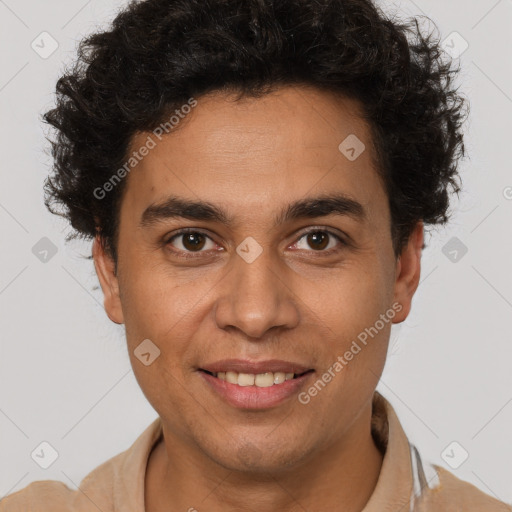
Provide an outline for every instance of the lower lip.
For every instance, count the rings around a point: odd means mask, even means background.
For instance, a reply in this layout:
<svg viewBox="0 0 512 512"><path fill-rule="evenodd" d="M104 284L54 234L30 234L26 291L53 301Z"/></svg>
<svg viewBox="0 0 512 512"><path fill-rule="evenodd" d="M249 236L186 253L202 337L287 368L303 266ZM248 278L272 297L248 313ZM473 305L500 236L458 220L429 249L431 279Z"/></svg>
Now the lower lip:
<svg viewBox="0 0 512 512"><path fill-rule="evenodd" d="M199 371L199 373L208 385L227 402L234 407L253 410L270 408L279 405L287 399L297 394L314 372L309 372L293 379L287 380L280 384L275 384L268 387L246 386L241 386L224 381L203 371Z"/></svg>

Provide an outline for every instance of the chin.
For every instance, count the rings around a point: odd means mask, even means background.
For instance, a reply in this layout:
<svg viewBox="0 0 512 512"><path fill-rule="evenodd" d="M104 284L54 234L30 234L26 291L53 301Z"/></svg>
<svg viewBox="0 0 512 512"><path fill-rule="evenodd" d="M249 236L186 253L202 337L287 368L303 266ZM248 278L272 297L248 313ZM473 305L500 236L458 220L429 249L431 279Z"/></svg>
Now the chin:
<svg viewBox="0 0 512 512"><path fill-rule="evenodd" d="M219 464L229 470L241 473L262 474L276 474L285 470L289 467L299 463L304 459L306 455L303 443L300 448L297 446L285 446L281 443L278 450L274 443L270 444L267 439L267 443L256 444L258 442L241 444L237 447L231 445L228 452L225 445L220 447L220 451L216 454L210 454L211 458Z"/></svg>

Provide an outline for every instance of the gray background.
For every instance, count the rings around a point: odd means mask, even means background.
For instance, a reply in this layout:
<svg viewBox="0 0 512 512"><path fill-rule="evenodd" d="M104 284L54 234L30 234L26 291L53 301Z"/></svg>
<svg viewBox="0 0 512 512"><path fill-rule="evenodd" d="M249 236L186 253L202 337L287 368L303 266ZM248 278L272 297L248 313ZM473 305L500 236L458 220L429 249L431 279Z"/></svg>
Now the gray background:
<svg viewBox="0 0 512 512"><path fill-rule="evenodd" d="M97 465L128 447L156 416L136 383L124 345L123 327L112 324L106 317L92 262L83 258L91 251L87 242L64 243L67 224L44 209L42 187L50 162L39 115L53 104L54 83L66 64L72 61L78 39L110 20L125 1L52 1L0 0L0 134L1 156L0 221L2 244L0 267L0 496L19 490L34 480L57 479L73 488ZM465 192L453 203L454 214L449 226L431 232L423 258L422 279L408 321L393 329L389 358L378 389L391 401L411 441L417 445L424 458L440 465L499 499L512 503L512 444L510 440L512 421L512 345L510 325L512 314L512 247L510 221L512 217L512 176L510 160L509 123L512 111L512 75L511 62L512 0L383 2L384 11L398 11L402 16L427 14L456 52L463 48L456 32L470 45L461 55L460 89L471 101L471 117L467 123L466 143L470 157L461 166ZM57 449L58 459L47 469L40 468L29 455L44 440ZM470 456L457 470L449 467L461 459L461 446ZM46 30L59 46L50 56L39 54L51 51L51 38L39 35ZM46 236L55 247L56 254L37 253L47 246ZM449 460L441 456L453 441L458 443Z"/></svg>

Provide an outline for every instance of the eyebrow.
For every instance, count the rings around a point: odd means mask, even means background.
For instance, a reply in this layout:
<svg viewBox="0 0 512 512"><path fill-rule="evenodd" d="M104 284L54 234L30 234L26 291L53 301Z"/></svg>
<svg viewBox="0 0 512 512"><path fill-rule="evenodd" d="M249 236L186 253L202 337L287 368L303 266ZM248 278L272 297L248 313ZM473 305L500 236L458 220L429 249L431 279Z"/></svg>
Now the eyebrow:
<svg viewBox="0 0 512 512"><path fill-rule="evenodd" d="M331 215L348 216L362 223L366 218L366 212L361 203L343 194L331 194L297 200L284 207L274 218L274 226L295 220L307 218L311 219ZM212 221L227 225L233 225L234 219L220 207L206 201L194 201L174 196L169 196L163 202L150 204L142 214L139 226L145 228L171 219L178 218L201 221Z"/></svg>

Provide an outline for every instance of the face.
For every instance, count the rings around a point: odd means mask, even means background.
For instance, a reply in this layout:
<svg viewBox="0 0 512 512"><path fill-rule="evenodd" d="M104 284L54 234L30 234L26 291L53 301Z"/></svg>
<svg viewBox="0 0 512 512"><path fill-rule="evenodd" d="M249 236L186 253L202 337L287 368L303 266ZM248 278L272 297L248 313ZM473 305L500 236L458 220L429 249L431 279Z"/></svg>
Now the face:
<svg viewBox="0 0 512 512"><path fill-rule="evenodd" d="M374 163L370 130L359 115L358 103L310 88L286 87L260 98L234 101L232 96L216 93L203 96L176 130L158 139L152 132L139 134L133 138L132 151L146 145L149 135L157 143L129 174L120 214L117 275L97 239L93 248L96 267L104 293L106 312L115 323L124 323L132 367L144 394L161 417L167 439L210 462L237 471L269 471L313 460L316 454L343 442L354 422L369 405L385 363L391 324L405 320L418 282L423 226L419 225L398 259L393 252L388 199ZM358 155L339 143L355 135L366 148Z"/></svg>

